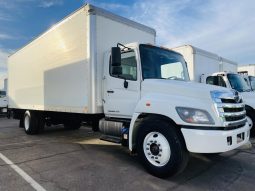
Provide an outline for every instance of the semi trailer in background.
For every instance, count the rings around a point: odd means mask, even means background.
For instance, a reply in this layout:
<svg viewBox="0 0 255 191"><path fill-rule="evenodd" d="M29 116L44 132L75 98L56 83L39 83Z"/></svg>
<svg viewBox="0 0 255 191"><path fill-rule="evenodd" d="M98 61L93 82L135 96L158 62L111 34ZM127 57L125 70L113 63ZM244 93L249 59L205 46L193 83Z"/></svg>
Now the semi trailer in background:
<svg viewBox="0 0 255 191"><path fill-rule="evenodd" d="M247 114L247 119L250 127L253 127L253 131L255 130L254 126L255 122L255 94L248 85L242 75L237 74L238 68L238 64L234 62L219 56L218 55L195 47L190 45L184 45L171 49L178 52L183 55L188 67L190 78L192 81L215 85L224 87L238 91L242 97L244 101Z"/></svg>
<svg viewBox="0 0 255 191"><path fill-rule="evenodd" d="M190 82L185 62L181 54L155 45L156 30L90 5L86 5L55 25L47 31L9 57L8 62L8 86L9 108L13 113L15 119L19 119L27 134L36 134L42 131L45 123L50 124L61 124L70 129L78 129L82 122L91 122L93 130L101 130L103 140L110 141L127 146L131 152L137 152L142 163L149 172L159 177L171 176L181 171L187 164L189 152L202 153L217 153L232 150L246 143L249 139L249 127L246 122L246 118L244 105L238 93L225 88Z"/></svg>

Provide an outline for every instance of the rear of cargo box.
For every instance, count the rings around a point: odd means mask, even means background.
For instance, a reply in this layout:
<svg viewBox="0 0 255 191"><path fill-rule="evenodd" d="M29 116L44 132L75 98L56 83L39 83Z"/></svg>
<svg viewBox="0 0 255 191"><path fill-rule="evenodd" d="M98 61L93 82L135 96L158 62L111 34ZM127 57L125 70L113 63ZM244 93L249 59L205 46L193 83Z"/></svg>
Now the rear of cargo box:
<svg viewBox="0 0 255 191"><path fill-rule="evenodd" d="M115 15L90 5L86 5L55 25L50 29L28 44L9 57L8 64L9 85L8 89L9 99L9 107L14 109L35 110L78 113L86 113L90 114L103 112L102 101L102 94L101 90L102 86L103 72L104 53L119 42L124 43L136 42L155 43L155 30L145 26Z"/></svg>

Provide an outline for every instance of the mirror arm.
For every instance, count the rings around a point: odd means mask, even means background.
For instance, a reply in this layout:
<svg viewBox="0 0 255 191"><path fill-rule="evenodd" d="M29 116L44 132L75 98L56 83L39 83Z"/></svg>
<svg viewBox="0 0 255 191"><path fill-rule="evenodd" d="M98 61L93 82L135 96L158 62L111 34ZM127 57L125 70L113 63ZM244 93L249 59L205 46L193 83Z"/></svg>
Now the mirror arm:
<svg viewBox="0 0 255 191"><path fill-rule="evenodd" d="M126 78L124 78L124 88L127 89L128 87L128 80L127 82Z"/></svg>

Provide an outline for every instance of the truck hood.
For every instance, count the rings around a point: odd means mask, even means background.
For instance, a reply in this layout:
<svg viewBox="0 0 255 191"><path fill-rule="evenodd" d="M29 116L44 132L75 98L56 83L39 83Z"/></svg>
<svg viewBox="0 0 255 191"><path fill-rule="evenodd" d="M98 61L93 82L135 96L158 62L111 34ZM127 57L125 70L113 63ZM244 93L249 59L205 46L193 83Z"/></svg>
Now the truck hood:
<svg viewBox="0 0 255 191"><path fill-rule="evenodd" d="M142 94L153 93L158 93L169 94L178 96L191 97L201 99L211 99L211 97L210 92L214 90L225 91L230 91L226 88L225 88L217 86L205 84L188 81L169 80L163 79L145 79L142 83Z"/></svg>

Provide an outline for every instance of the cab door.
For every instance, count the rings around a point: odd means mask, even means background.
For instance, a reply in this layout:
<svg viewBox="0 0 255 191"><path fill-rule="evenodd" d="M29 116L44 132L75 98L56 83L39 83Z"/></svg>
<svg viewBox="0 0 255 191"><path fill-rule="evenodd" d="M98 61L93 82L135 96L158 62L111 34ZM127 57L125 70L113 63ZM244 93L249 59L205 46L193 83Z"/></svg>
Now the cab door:
<svg viewBox="0 0 255 191"><path fill-rule="evenodd" d="M121 53L121 66L110 66L110 56L106 57L105 62L104 76L103 78L104 84L103 93L104 101L103 99L104 107L104 112L107 117L126 118L131 118L134 112L136 105L140 98L140 70L138 66L137 57L137 52L133 49L126 51ZM117 69L119 74L115 75Z"/></svg>

